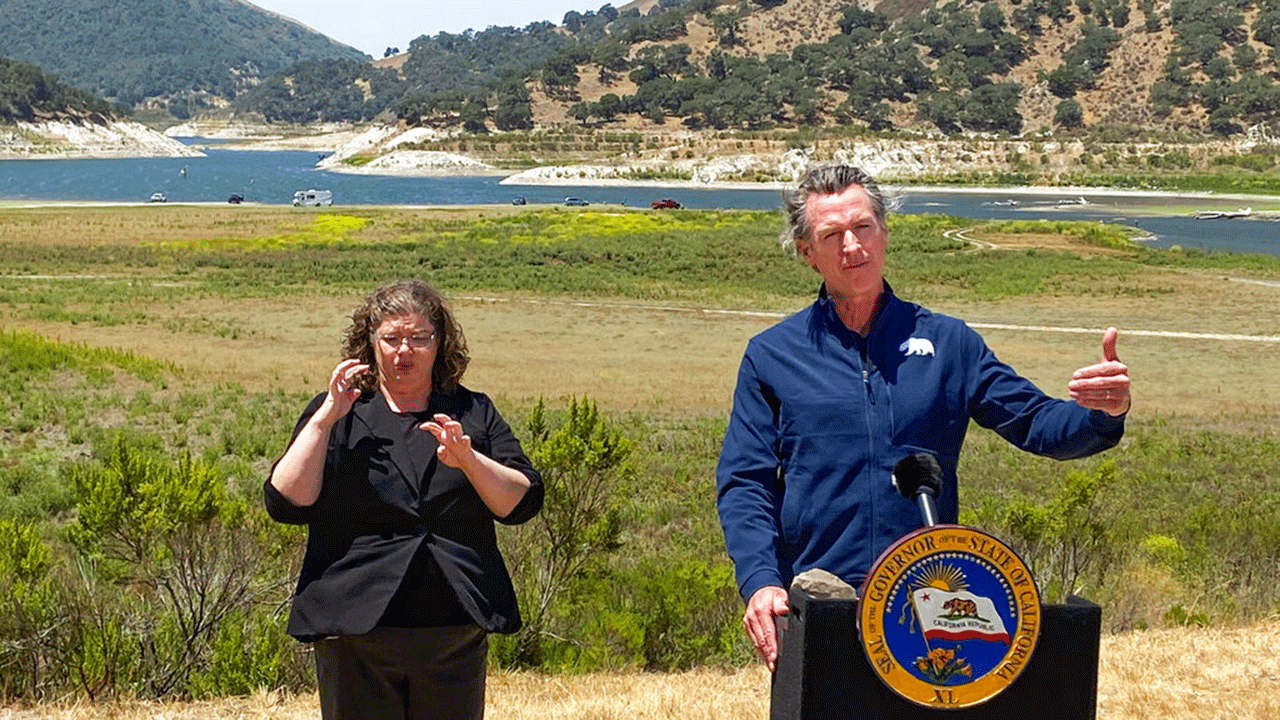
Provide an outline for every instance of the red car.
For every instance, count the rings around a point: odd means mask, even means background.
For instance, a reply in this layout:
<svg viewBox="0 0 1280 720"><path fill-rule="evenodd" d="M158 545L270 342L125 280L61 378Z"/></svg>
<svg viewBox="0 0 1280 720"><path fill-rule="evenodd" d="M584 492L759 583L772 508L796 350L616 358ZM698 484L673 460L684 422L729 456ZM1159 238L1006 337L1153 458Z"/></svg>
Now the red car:
<svg viewBox="0 0 1280 720"><path fill-rule="evenodd" d="M681 209L682 205L677 201L667 198L651 202L652 209Z"/></svg>

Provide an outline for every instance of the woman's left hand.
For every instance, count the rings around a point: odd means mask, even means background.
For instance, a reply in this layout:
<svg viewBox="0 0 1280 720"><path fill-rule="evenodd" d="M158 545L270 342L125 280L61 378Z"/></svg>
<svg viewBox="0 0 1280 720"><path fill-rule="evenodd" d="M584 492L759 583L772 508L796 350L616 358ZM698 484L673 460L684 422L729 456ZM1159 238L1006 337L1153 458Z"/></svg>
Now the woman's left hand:
<svg viewBox="0 0 1280 720"><path fill-rule="evenodd" d="M445 414L434 414L433 420L421 424L420 428L431 432L439 443L436 453L440 461L451 467L462 468L475 460L475 454L472 449L470 436L463 433L462 425Z"/></svg>
<svg viewBox="0 0 1280 720"><path fill-rule="evenodd" d="M438 441L437 456L441 463L461 470L475 489L480 498L493 514L500 518L508 516L521 500L531 486L531 480L519 470L502 465L484 454L473 451L470 435L465 435L460 423L444 414L435 414L432 421L423 422L419 427L432 433Z"/></svg>

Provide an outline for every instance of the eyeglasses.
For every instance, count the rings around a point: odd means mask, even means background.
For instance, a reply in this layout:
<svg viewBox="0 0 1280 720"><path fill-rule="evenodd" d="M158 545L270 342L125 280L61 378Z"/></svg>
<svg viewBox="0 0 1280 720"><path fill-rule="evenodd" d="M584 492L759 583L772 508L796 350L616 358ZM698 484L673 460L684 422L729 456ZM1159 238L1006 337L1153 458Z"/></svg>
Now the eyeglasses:
<svg viewBox="0 0 1280 720"><path fill-rule="evenodd" d="M436 332L434 331L427 335L415 335L403 336L391 334L377 336L379 341L389 348L395 349L400 347L402 343L407 343L410 348L415 350L422 349L430 345L436 336Z"/></svg>

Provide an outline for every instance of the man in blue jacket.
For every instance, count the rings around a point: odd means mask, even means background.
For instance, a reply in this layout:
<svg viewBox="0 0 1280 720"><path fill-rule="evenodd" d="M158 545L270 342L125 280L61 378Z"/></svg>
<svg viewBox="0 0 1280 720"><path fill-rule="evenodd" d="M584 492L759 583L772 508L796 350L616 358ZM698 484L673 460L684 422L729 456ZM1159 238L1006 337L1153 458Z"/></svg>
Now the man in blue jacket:
<svg viewBox="0 0 1280 720"><path fill-rule="evenodd" d="M814 304L750 339L740 367L730 419L717 468L718 506L726 544L746 606L744 628L771 671L777 659L775 616L787 614L787 587L797 573L820 567L857 586L883 549L921 524L914 504L898 495L889 481L894 463L906 455L923 450L936 456L944 474L937 508L942 523L958 520L956 467L969 419L993 430L1021 449L1060 459L1083 457L1110 448L1120 440L1130 402L1129 372L1116 355L1116 329L1104 332L1102 362L1076 370L1068 384L1071 401L1052 399L995 357L979 335L962 322L896 298L883 276L888 237L883 196L871 177L854 166L824 165L809 170L786 200L789 227L782 232L783 248L794 248L823 279Z"/></svg>

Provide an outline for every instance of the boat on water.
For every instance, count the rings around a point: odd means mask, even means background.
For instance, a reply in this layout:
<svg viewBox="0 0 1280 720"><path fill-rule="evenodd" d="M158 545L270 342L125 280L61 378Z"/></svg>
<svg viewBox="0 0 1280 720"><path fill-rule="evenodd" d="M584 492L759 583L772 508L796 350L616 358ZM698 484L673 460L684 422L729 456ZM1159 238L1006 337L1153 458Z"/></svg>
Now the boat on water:
<svg viewBox="0 0 1280 720"><path fill-rule="evenodd" d="M1237 211L1199 211L1194 214L1195 219L1201 220L1214 219L1230 219L1246 217L1250 217L1252 213L1251 207L1238 209Z"/></svg>

